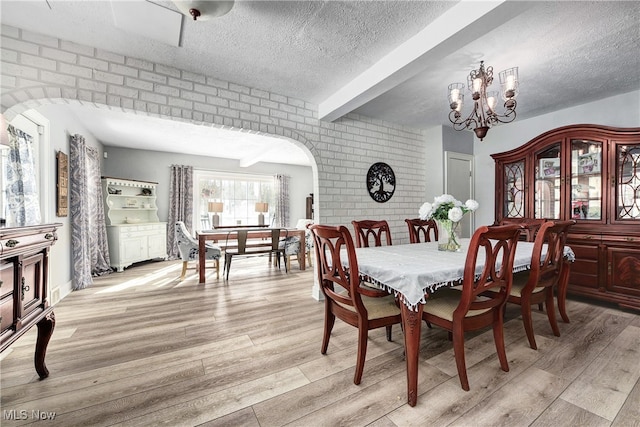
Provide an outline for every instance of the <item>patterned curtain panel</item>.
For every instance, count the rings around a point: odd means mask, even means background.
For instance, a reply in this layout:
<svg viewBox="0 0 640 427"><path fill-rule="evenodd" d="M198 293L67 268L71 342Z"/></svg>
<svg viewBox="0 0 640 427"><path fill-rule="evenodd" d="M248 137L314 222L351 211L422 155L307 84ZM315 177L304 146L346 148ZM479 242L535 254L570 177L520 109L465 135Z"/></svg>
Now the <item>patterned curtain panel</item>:
<svg viewBox="0 0 640 427"><path fill-rule="evenodd" d="M84 289L93 283L92 276L107 274L112 271L110 266L102 192L100 181L100 165L99 154L97 150L87 146L84 137L77 134L71 137L70 144L69 170L70 174L69 182L70 186L70 219L72 230L72 244L73 290Z"/></svg>
<svg viewBox="0 0 640 427"><path fill-rule="evenodd" d="M279 175L281 174L275 176L276 197L275 218L274 218L276 227L290 227L290 216L289 187L290 177L286 175Z"/></svg>
<svg viewBox="0 0 640 427"><path fill-rule="evenodd" d="M35 161L33 150L33 138L21 130L9 125L8 130L10 148L6 167L3 172L4 174L5 186L4 190L7 204L5 213L7 224L11 226L17 226L36 225L41 223L41 214L36 180Z"/></svg>
<svg viewBox="0 0 640 427"><path fill-rule="evenodd" d="M175 225L177 221L181 221L185 223L187 230L192 230L193 204L193 167L181 165L172 165L170 168L170 183L169 206L168 222L167 251L169 259L178 259L180 256L175 235Z"/></svg>

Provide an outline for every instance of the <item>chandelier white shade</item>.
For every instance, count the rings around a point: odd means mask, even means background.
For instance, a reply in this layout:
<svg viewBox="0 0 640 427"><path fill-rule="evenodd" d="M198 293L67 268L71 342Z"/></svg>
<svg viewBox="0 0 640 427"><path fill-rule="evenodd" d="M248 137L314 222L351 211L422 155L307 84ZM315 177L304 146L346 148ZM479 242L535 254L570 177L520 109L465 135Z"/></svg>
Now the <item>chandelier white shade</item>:
<svg viewBox="0 0 640 427"><path fill-rule="evenodd" d="M464 105L464 93L465 85L461 83L453 83L448 86L448 99L450 108L449 119L455 130L473 129L477 137L482 141L491 126L501 123L507 123L513 121L517 115L515 111L517 103L515 99L518 94L518 68L514 67L500 72L499 76L501 91L487 91L493 81L493 67L484 68L484 61L481 61L478 70L472 70L468 77L467 88L473 102L473 109L467 118L463 118L462 112ZM500 96L502 98L504 111L501 115L496 111Z"/></svg>
<svg viewBox="0 0 640 427"><path fill-rule="evenodd" d="M223 1L211 0L174 0L173 2L183 15L192 17L195 20L205 21L213 18L222 16L228 13L234 6L234 0Z"/></svg>

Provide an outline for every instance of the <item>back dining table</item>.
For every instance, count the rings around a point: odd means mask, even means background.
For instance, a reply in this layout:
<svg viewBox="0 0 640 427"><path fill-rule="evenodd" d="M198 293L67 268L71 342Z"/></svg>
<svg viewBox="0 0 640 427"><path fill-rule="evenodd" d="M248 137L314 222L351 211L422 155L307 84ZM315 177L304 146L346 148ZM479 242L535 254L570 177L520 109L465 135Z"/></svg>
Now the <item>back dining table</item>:
<svg viewBox="0 0 640 427"><path fill-rule="evenodd" d="M401 307L407 371L407 387L408 405L413 406L417 404L418 365L423 305L428 303L428 297L439 289L459 285L463 277L469 239L461 239L461 252L451 252L439 251L435 242L375 247L356 248L359 273L363 277L397 296L401 302ZM517 243L513 271L516 272L529 269L532 256L533 242L522 242ZM565 245L565 262L561 274L560 293L566 292L566 282L568 278L568 261L572 261L576 258L570 248ZM478 256L477 271L481 271L485 255ZM344 256L343 263L348 264ZM543 255L547 249L543 247Z"/></svg>

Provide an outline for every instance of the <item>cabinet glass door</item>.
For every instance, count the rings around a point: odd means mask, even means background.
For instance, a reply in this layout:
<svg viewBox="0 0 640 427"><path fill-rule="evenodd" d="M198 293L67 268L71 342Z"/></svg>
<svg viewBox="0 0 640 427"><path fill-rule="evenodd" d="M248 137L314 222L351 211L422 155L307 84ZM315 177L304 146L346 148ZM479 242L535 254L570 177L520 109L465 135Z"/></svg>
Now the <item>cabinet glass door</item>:
<svg viewBox="0 0 640 427"><path fill-rule="evenodd" d="M535 210L534 214L535 218L560 219L560 213L561 207L560 200L561 188L560 190L561 177L560 142L541 152L536 154L535 161L535 192L534 196Z"/></svg>
<svg viewBox="0 0 640 427"><path fill-rule="evenodd" d="M583 140L572 139L571 142L571 187L570 196L571 207L570 218L578 220L601 220L603 217L602 206L602 143L597 141Z"/></svg>
<svg viewBox="0 0 640 427"><path fill-rule="evenodd" d="M617 219L640 219L640 144L628 145L616 145L616 193L616 211Z"/></svg>
<svg viewBox="0 0 640 427"><path fill-rule="evenodd" d="M504 165L504 199L503 216L509 218L521 218L525 217L525 186L524 182L525 164L524 160Z"/></svg>

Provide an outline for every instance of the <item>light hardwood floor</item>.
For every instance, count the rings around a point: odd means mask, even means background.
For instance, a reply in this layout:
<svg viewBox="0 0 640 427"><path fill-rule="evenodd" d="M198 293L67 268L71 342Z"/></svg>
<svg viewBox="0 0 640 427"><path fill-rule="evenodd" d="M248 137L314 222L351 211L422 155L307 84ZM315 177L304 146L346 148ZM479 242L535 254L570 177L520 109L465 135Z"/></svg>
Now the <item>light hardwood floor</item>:
<svg viewBox="0 0 640 427"><path fill-rule="evenodd" d="M35 423L38 410L43 418L54 412L56 417L40 423L49 426L283 426L589 426L640 426L640 317L634 313L569 299L570 324L560 323L561 337L553 337L544 312L533 312L538 351L529 349L516 305L508 308L505 335L510 372L501 372L490 330L467 336L466 353L471 390L465 393L460 387L450 342L445 331L423 327L417 407L406 405L406 375L400 327L394 327L394 342L386 342L384 329L371 331L362 385L352 384L356 354L356 329L337 321L326 356L320 354L324 305L311 298L313 270L302 272L295 266L289 274L267 266L266 258L237 260L228 281L216 280L214 270L208 270L208 284L198 286L196 272L189 269L187 280L178 283L181 262L157 262L144 264L96 280L92 288L72 293L55 307L56 325L46 359L51 377L39 382L33 366L34 329L1 355L1 426Z"/></svg>

